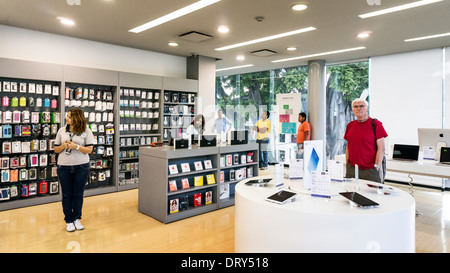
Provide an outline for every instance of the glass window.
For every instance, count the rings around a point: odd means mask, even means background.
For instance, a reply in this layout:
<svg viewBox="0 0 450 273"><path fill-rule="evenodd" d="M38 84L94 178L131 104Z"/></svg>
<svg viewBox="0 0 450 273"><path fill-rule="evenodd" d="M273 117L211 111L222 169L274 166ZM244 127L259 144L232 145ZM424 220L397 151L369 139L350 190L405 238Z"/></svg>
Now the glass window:
<svg viewBox="0 0 450 273"><path fill-rule="evenodd" d="M287 93L301 93L301 108L303 112L308 113L307 107L308 101L308 66L286 68L242 74L216 77L216 107L223 110L224 114L232 121L235 129L246 129L250 131L259 118L261 110L269 110L271 114L272 130L270 135L269 156L269 162L277 162L277 144L282 143L296 143L296 135L288 134L281 134L277 130L278 116L276 104L276 95ZM361 62L327 66L327 84L326 88L327 96L327 108L326 148L327 158L332 158L336 155L345 153L346 142L343 138L347 123L355 119L351 107L352 100L358 97L368 97L368 61ZM256 139L256 133L252 136Z"/></svg>
<svg viewBox="0 0 450 273"><path fill-rule="evenodd" d="M368 100L368 84L369 80L368 75L368 62L353 63L327 66L326 107L327 111L326 118L326 147L327 159L334 159L334 155L345 154L346 142L343 138L347 124L356 118L352 111L351 102L359 96Z"/></svg>

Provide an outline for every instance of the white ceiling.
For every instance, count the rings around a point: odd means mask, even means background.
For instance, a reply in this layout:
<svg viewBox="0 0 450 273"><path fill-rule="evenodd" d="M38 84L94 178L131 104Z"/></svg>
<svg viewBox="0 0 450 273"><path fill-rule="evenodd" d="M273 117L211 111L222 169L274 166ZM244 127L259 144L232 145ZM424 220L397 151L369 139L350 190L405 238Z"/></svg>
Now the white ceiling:
<svg viewBox="0 0 450 273"><path fill-rule="evenodd" d="M219 59L216 63L217 69L252 64L251 68L230 70L216 73L220 75L242 73L284 67L291 67L307 64L307 59L276 63L271 61L282 59L362 46L367 49L318 57L314 59L324 59L328 62L337 62L362 59L374 56L413 51L450 46L450 36L434 39L406 43L405 39L450 32L450 0L446 0L421 7L366 19L362 19L357 15L413 2L418 0L313 0L299 1L309 5L305 11L294 12L289 8L298 1L292 0L224 0L192 13L138 34L129 32L133 28L195 2L198 0L79 0L81 5L69 5L73 0L0 0L0 24L91 40L185 57L195 54ZM222 51L214 50L217 48L311 26L317 30L279 39ZM183 40L177 36L190 31L197 31L214 37L200 43ZM253 56L250 52L267 48L278 53L268 57ZM66 17L76 21L75 26L69 27L61 25L56 17ZM227 34L217 33L218 25L227 25L230 30ZM355 36L361 32L371 32L371 36L363 41ZM179 42L179 46L174 48L167 45L171 41ZM236 55L245 55L245 61L236 61ZM289 46L295 46L298 50L291 52L285 50ZM263 16L265 20L258 22L254 17Z"/></svg>

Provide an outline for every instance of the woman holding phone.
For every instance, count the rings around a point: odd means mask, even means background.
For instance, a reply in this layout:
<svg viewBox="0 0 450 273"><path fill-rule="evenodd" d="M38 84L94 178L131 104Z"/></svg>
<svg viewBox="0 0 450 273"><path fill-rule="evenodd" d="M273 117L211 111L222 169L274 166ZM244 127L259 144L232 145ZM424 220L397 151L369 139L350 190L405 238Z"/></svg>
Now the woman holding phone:
<svg viewBox="0 0 450 273"><path fill-rule="evenodd" d="M82 110L78 108L73 108L68 111L66 118L66 126L59 129L56 137L54 151L59 154L57 163L58 165L57 172L62 191L62 202L63 212L65 216L66 228L67 232L72 232L76 230L81 230L85 227L80 223L82 211L84 188L89 176L89 155L93 149L94 138L92 132L87 126L87 122Z"/></svg>

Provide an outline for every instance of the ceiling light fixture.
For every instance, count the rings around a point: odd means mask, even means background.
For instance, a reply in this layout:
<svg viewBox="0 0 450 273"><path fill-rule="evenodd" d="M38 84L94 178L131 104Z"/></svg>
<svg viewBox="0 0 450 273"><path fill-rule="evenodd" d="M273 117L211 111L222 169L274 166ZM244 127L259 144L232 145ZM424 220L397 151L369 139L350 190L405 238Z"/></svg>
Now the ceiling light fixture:
<svg viewBox="0 0 450 273"><path fill-rule="evenodd" d="M423 1L419 1L394 7L381 10L364 14L359 15L359 17L364 19L367 18L386 14L404 10L418 7L443 1L444 0L421 0Z"/></svg>
<svg viewBox="0 0 450 273"><path fill-rule="evenodd" d="M245 60L245 57L242 55L238 55L236 58L236 60L241 61Z"/></svg>
<svg viewBox="0 0 450 273"><path fill-rule="evenodd" d="M57 17L57 18L60 22L60 23L68 26L72 26L76 24L75 23L73 20L67 18L61 17Z"/></svg>
<svg viewBox="0 0 450 273"><path fill-rule="evenodd" d="M247 65L238 66L225 68L220 69L216 69L216 72L224 71L229 70L243 68L255 66L253 64L249 64Z"/></svg>
<svg viewBox="0 0 450 273"><path fill-rule="evenodd" d="M178 43L174 42L169 42L168 45L172 47L175 47L179 45Z"/></svg>
<svg viewBox="0 0 450 273"><path fill-rule="evenodd" d="M149 29L170 21L198 10L218 2L222 0L201 0L178 10L156 19L137 27L130 30L129 31L129 32L138 33Z"/></svg>
<svg viewBox="0 0 450 273"><path fill-rule="evenodd" d="M223 33L227 33L229 32L229 28L226 26L219 26L217 30L218 32Z"/></svg>
<svg viewBox="0 0 450 273"><path fill-rule="evenodd" d="M222 51L230 49L244 46L248 45L262 42L271 40L285 37L302 33L314 30L316 30L316 28L312 27L306 27L308 28L304 28L288 32L278 34L253 40L244 42L215 49L215 50L220 51Z"/></svg>
<svg viewBox="0 0 450 273"><path fill-rule="evenodd" d="M357 48L352 48L339 50L326 52L308 55L290 58L277 60L272 61L273 63L289 61L302 59L315 57L327 55L335 54L353 51L364 49L366 49L366 47L355 47Z"/></svg>
<svg viewBox="0 0 450 273"><path fill-rule="evenodd" d="M363 33L360 33L356 36L359 38L363 38L361 39L367 38L371 35L367 32L361 32Z"/></svg>
<svg viewBox="0 0 450 273"><path fill-rule="evenodd" d="M448 36L450 36L450 32L448 33L439 34L433 35L420 37L408 39L403 40L406 42L416 41L430 39L443 37Z"/></svg>
<svg viewBox="0 0 450 273"><path fill-rule="evenodd" d="M291 9L295 11L301 11L306 9L307 7L307 5L305 4L296 4L292 6L291 5Z"/></svg>
<svg viewBox="0 0 450 273"><path fill-rule="evenodd" d="M298 48L294 47L287 47L286 50L290 51L294 51Z"/></svg>

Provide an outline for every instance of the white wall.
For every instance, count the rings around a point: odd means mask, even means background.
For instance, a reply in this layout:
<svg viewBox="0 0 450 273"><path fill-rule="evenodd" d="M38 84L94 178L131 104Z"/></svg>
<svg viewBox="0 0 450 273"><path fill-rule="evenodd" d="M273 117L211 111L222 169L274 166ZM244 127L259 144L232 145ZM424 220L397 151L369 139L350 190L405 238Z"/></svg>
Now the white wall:
<svg viewBox="0 0 450 273"><path fill-rule="evenodd" d="M450 128L450 97L450 83L448 79L450 75L450 57L446 57L446 68L444 73L444 49L439 49L427 50L371 58L369 71L370 107L370 116L379 119L383 124L388 134L387 144L388 154L392 154L392 148L394 144L418 144L418 135L417 128L443 128ZM442 186L443 180L439 178L412 175L415 183L439 187ZM388 172L386 178L394 180L406 182L410 181L406 174L400 173ZM444 81L443 74L447 74ZM446 106L442 105L445 100Z"/></svg>
<svg viewBox="0 0 450 273"><path fill-rule="evenodd" d="M159 76L182 78L186 78L186 58L165 54L119 46L64 36L0 25L0 57L56 64L102 69Z"/></svg>
<svg viewBox="0 0 450 273"><path fill-rule="evenodd" d="M418 144L418 137L417 128L442 128L442 99L443 49L434 49L430 50L391 55L371 58L369 82L370 96L370 116L378 119L382 122L389 136L389 144Z"/></svg>

